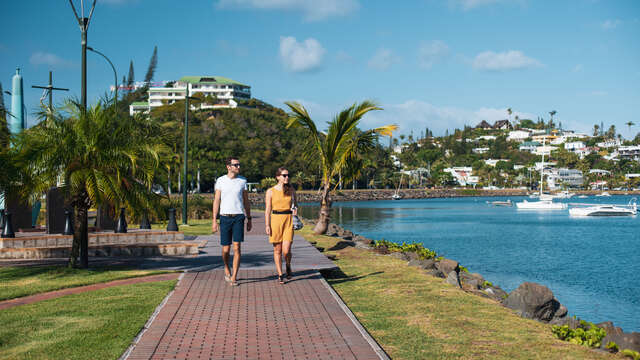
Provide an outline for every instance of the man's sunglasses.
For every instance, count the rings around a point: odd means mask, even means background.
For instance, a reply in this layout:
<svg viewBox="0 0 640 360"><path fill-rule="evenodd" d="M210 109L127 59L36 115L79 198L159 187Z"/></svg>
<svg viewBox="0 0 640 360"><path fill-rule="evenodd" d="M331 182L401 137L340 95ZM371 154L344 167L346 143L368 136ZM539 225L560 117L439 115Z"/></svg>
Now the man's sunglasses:
<svg viewBox="0 0 640 360"><path fill-rule="evenodd" d="M234 163L230 164L229 165L229 166L233 166L237 168L241 166L241 164L239 163L232 164Z"/></svg>
<svg viewBox="0 0 640 360"><path fill-rule="evenodd" d="M288 177L289 177L289 174L282 174L279 176Z"/></svg>

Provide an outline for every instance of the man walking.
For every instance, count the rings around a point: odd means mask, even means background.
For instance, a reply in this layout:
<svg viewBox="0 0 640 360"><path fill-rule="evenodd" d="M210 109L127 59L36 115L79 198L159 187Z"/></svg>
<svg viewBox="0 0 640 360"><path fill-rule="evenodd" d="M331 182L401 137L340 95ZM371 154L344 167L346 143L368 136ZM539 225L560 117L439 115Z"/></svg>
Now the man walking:
<svg viewBox="0 0 640 360"><path fill-rule="evenodd" d="M231 286L237 286L237 275L240 264L241 252L241 244L244 239L244 221L247 220L246 230L250 231L252 227L251 212L247 189L247 182L245 178L239 175L240 171L240 163L237 157L230 157L225 160L228 173L218 178L215 185L215 195L213 206L212 233L214 233L220 230L220 238L222 249L222 258L224 263L225 279ZM233 270L232 272L229 266L229 258L230 248L232 241L234 247ZM216 221L219 213L220 225Z"/></svg>

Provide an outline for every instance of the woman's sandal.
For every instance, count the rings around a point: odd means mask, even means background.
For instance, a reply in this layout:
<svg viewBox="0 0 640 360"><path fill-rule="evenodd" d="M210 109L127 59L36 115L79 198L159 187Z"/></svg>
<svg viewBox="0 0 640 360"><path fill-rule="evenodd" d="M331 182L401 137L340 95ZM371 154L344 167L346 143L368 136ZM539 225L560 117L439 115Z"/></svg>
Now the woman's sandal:
<svg viewBox="0 0 640 360"><path fill-rule="evenodd" d="M292 271L291 266L292 265L288 264L286 266L286 275L287 279L291 279L292 277Z"/></svg>
<svg viewBox="0 0 640 360"><path fill-rule="evenodd" d="M237 286L239 285L237 281L234 281L230 280L229 283L230 286Z"/></svg>
<svg viewBox="0 0 640 360"><path fill-rule="evenodd" d="M283 276L284 275L278 275L278 281L280 284L284 284L285 282Z"/></svg>

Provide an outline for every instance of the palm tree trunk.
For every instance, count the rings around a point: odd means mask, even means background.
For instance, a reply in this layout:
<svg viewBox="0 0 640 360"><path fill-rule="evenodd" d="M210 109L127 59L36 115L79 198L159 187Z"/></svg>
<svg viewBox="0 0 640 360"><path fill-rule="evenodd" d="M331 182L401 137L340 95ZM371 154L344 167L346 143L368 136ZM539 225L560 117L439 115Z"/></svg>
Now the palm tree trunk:
<svg viewBox="0 0 640 360"><path fill-rule="evenodd" d="M167 190L167 194L170 195L172 194L171 185L171 172L169 167L168 172L168 177Z"/></svg>
<svg viewBox="0 0 640 360"><path fill-rule="evenodd" d="M88 208L82 205L80 206L76 206L75 211L75 229L73 237L72 247L69 262L69 267L73 267L88 268Z"/></svg>
<svg viewBox="0 0 640 360"><path fill-rule="evenodd" d="M322 193L321 198L321 206L318 220L316 225L314 228L314 234L323 234L327 231L330 220L331 200L329 195L330 187L330 183L326 180L323 185Z"/></svg>

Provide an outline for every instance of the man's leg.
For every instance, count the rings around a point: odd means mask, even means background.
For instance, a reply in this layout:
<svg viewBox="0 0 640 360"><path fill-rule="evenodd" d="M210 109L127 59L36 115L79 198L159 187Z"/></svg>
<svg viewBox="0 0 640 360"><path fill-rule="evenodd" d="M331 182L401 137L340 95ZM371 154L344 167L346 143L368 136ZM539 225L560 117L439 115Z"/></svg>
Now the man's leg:
<svg viewBox="0 0 640 360"><path fill-rule="evenodd" d="M233 268L233 272L231 277L231 281L234 282L236 281L238 272L240 266L241 252L241 242L235 242L233 243L234 247Z"/></svg>
<svg viewBox="0 0 640 360"><path fill-rule="evenodd" d="M244 240L244 216L238 216L233 218L232 234L234 250L233 268L233 272L231 277L231 281L234 282L237 280L237 275L239 270L241 257L241 244Z"/></svg>
<svg viewBox="0 0 640 360"><path fill-rule="evenodd" d="M224 269L226 277L231 275L230 265L229 267L229 261L230 245L226 245L228 246L222 246L222 258L224 265Z"/></svg>
<svg viewBox="0 0 640 360"><path fill-rule="evenodd" d="M220 217L220 225L219 229L220 233L220 240L222 252L222 258L224 265L225 276L231 276L231 272L229 264L229 259L230 247L232 240L232 225L229 220L225 217Z"/></svg>

